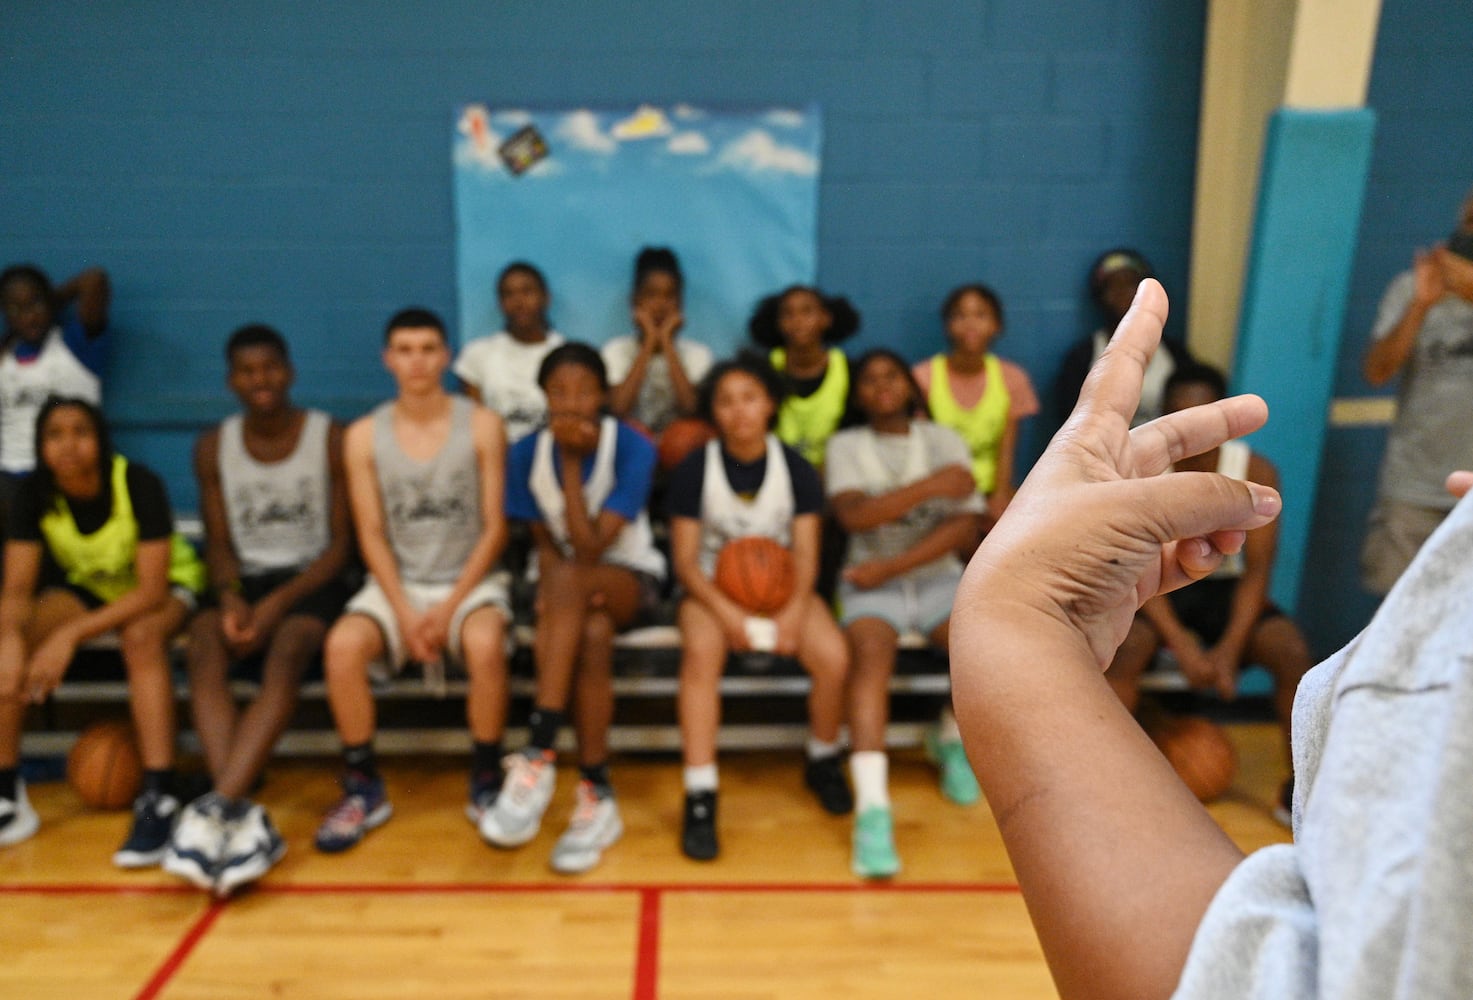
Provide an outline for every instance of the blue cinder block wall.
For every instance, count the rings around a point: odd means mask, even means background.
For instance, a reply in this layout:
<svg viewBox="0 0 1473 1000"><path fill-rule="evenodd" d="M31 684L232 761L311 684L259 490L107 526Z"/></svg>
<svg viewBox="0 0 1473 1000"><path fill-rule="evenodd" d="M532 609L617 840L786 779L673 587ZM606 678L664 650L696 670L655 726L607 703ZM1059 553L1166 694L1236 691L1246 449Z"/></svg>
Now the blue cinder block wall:
<svg viewBox="0 0 1473 1000"><path fill-rule="evenodd" d="M377 362L382 321L398 306L420 302L455 317L450 151L453 109L464 100L547 106L673 102L740 106L820 103L826 130L819 213L820 282L852 297L865 315L864 343L887 343L918 359L942 346L936 305L953 284L984 279L1002 294L1010 329L1000 348L1048 387L1066 345L1094 325L1081 285L1091 257L1109 244L1138 244L1153 258L1171 290L1185 295L1205 2L1072 0L1041 7L1030 0L825 0L802 4L700 0L439 3L61 4L14 0L6 6L0 59L0 261L32 260L59 277L96 262L114 275L117 338L106 403L124 449L163 472L179 509L196 504L187 454L197 428L228 411L220 349L231 328L255 318L279 325L295 347L299 397L350 418L391 389ZM1042 446L1042 427L1024 443L1028 456Z"/></svg>
<svg viewBox="0 0 1473 1000"><path fill-rule="evenodd" d="M1452 17L1449 8L1432 0L1385 0L1368 100L1378 119L1334 392L1339 398L1395 394L1395 383L1373 390L1360 374L1381 294L1394 275L1410 266L1414 250L1444 239L1455 225L1457 208L1473 184L1473 90L1466 82L1467 54L1473 50L1473 19L1465 8ZM1377 474L1386 439L1386 427L1332 427L1328 433L1309 548L1300 595L1300 613L1315 651L1324 656L1353 637L1373 614L1378 602L1358 587L1358 559L1366 518L1374 500Z"/></svg>
<svg viewBox="0 0 1473 1000"><path fill-rule="evenodd" d="M113 273L117 337L107 399L122 448L162 471L180 510L196 506L188 452L197 429L228 411L220 347L231 328L255 318L279 325L292 340L299 368L298 397L351 418L391 388L377 361L381 323L394 308L416 301L454 315L450 142L453 108L469 99L541 105L687 101L711 105L822 104L826 129L819 223L821 283L851 296L866 315L863 343L887 343L916 358L941 347L936 305L952 284L981 278L999 288L1010 314L1001 352L1023 364L1045 390L1067 345L1095 323L1082 291L1084 268L1102 247L1134 243L1152 256L1172 296L1185 303L1205 0L1067 0L1042 6L1029 0L819 0L804 4L702 0L386 3L51 3L11 0L0 20L0 261L32 260L59 278L95 262ZM1336 394L1365 395L1357 360L1381 288L1417 247L1447 232L1453 206L1473 178L1473 96L1461 69L1473 44L1473 18L1450 18L1435 0L1386 0L1369 100L1380 118ZM1354 633L1374 605L1354 588L1354 558L1385 430L1332 430L1300 611L1320 652ZM1025 437L1024 464L1043 444L1044 420Z"/></svg>

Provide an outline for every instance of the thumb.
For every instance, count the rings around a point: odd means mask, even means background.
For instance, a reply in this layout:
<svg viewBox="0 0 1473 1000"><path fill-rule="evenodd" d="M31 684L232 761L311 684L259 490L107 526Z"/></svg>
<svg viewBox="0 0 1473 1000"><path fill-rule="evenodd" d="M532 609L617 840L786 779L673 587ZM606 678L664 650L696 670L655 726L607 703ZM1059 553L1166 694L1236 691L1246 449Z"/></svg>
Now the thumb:
<svg viewBox="0 0 1473 1000"><path fill-rule="evenodd" d="M1182 472L1133 481L1138 491L1135 507L1148 513L1154 522L1158 542L1163 544L1177 540L1205 536L1224 531L1249 531L1269 523L1281 512L1282 501L1278 492L1270 487L1209 472Z"/></svg>

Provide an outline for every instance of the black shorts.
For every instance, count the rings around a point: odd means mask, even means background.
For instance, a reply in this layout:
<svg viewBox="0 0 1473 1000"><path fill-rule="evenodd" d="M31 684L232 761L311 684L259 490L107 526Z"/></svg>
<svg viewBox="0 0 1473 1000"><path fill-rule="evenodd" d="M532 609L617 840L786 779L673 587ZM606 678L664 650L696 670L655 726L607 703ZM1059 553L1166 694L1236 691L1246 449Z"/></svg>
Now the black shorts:
<svg viewBox="0 0 1473 1000"><path fill-rule="evenodd" d="M304 596L288 610L287 615L304 615L315 618L329 626L341 616L344 606L354 592L351 583L341 574L321 587ZM274 590L299 574L299 570L282 570L241 577L241 595L249 604L254 604ZM218 596L212 592L200 602L203 609L219 607Z"/></svg>
<svg viewBox="0 0 1473 1000"><path fill-rule="evenodd" d="M1205 646L1213 646L1221 639L1227 628L1232 606L1232 599L1238 583L1237 579L1204 579L1166 595L1178 618L1191 630L1196 633ZM1265 605L1257 621L1262 622L1284 614L1278 607L1270 603Z"/></svg>

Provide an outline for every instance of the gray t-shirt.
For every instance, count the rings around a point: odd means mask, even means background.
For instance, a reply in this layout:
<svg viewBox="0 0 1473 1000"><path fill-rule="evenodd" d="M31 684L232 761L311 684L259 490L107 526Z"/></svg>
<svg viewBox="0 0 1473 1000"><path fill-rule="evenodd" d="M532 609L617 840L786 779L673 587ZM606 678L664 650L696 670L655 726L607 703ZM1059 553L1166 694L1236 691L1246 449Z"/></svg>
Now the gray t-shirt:
<svg viewBox="0 0 1473 1000"><path fill-rule="evenodd" d="M1295 844L1270 847L1247 857L1221 888L1198 929L1176 996L1182 998L1275 998L1330 997L1358 1000L1473 997L1473 740L1473 505L1463 500L1427 543L1361 635L1302 679L1294 707Z"/></svg>
<svg viewBox="0 0 1473 1000"><path fill-rule="evenodd" d="M1451 508L1454 502L1442 487L1446 477L1453 470L1473 468L1473 303L1450 294L1431 306L1416 337L1414 352L1400 376L1397 417L1391 429L1380 474L1380 496L1442 511ZM1415 287L1415 274L1408 270L1394 279L1383 296L1372 336L1378 341L1390 334L1411 303Z"/></svg>
<svg viewBox="0 0 1473 1000"><path fill-rule="evenodd" d="M825 462L825 491L830 498L852 490L875 496L919 480L952 463L970 469L972 460L967 444L953 429L916 419L906 435L878 434L867 426L850 428L837 433L828 441ZM960 513L980 513L985 509L982 497L975 493L964 499L934 498L915 506L898 520L849 536L845 567L894 556L911 549L946 519ZM946 556L911 571L905 578L918 579L953 568L959 563L955 556Z"/></svg>

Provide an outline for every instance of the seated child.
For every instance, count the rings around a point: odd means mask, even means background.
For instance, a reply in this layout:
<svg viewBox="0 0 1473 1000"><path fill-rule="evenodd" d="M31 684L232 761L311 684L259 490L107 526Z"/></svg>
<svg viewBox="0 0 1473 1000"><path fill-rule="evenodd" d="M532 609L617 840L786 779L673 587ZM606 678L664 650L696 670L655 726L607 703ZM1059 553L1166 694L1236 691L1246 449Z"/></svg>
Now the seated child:
<svg viewBox="0 0 1473 1000"><path fill-rule="evenodd" d="M655 547L646 510L655 462L655 449L642 434L605 413L609 391L604 364L596 349L570 341L546 356L537 376L548 403L548 427L514 445L508 461L507 515L530 524L537 556L536 690L528 748L510 757L506 789L481 822L482 837L500 847L518 847L534 838L555 789L556 739L571 701L581 775L574 814L551 854L551 867L562 874L591 870L624 830L608 769L608 732L614 708L612 673L615 635L654 610L666 573L665 559Z"/></svg>
<svg viewBox="0 0 1473 1000"><path fill-rule="evenodd" d="M535 382L541 360L565 339L551 327L547 312L551 300L545 278L539 269L525 261L514 261L502 269L497 282L498 295L505 322L504 330L468 340L455 360L453 370L468 395L498 413L504 421L507 440L513 443L541 426L546 417L546 403Z"/></svg>
<svg viewBox="0 0 1473 1000"><path fill-rule="evenodd" d="M129 699L144 770L143 788L134 802L132 830L112 861L121 868L151 867L163 859L180 806L174 794L175 701L166 645L184 624L204 583L204 568L188 542L173 532L172 515L162 482L150 471L114 453L101 412L88 401L53 396L39 411L34 446L40 462L17 493L0 604L0 847L32 837L39 824L17 772L21 728L27 703L41 703L56 690L80 645L99 635L116 630L128 679ZM48 557L60 574L57 580L42 568Z"/></svg>
<svg viewBox="0 0 1473 1000"><path fill-rule="evenodd" d="M998 358L989 348L1003 330L1003 308L997 296L988 286L973 284L955 288L944 300L941 311L950 349L914 366L913 372L936 423L957 430L969 447L976 488L987 497L990 521L1000 516L1014 493L1014 470L1019 424L1039 411L1039 404L1027 374L1020 366Z"/></svg>
<svg viewBox="0 0 1473 1000"><path fill-rule="evenodd" d="M857 333L861 317L846 298L826 296L815 287L794 285L761 301L749 321L749 333L754 342L767 349L771 366L784 377L786 392L777 415L776 434L781 441L797 450L805 460L821 471L826 442L838 427L844 412L849 389L849 367L845 355L835 345Z"/></svg>
<svg viewBox="0 0 1473 1000"><path fill-rule="evenodd" d="M902 358L886 349L864 353L853 365L849 425L829 440L826 485L836 520L850 535L837 601L852 657L849 718L852 744L850 765L857 801L852 867L860 877L889 877L899 872L887 785L885 731L889 716L890 685L900 634L917 630L943 652L948 651L950 607L963 567L954 552L975 545L983 503L969 470L972 460L965 442L952 430L924 420L925 406ZM975 801L980 793L963 751L955 719L947 709L939 737L928 742L941 768L943 793L963 805Z"/></svg>
<svg viewBox="0 0 1473 1000"><path fill-rule="evenodd" d="M101 381L106 354L111 289L106 272L99 268L87 269L55 289L44 272L30 265L15 265L0 272L0 301L4 314L4 340L0 344L0 535L7 530L3 523L6 510L21 480L35 468L35 421L43 404L52 394L101 404Z"/></svg>
<svg viewBox="0 0 1473 1000"><path fill-rule="evenodd" d="M1275 678L1275 706L1286 749L1289 745L1294 698L1300 680L1313 664L1307 642L1295 623L1268 599L1279 525L1274 521L1250 533L1241 552L1228 557L1208 579L1144 602L1105 676L1128 709L1134 712L1139 703L1139 679L1162 647L1170 649L1193 688L1213 689L1225 699L1235 698L1239 671L1247 663L1262 664ZM1175 471L1212 472L1277 488L1278 476L1273 464L1242 441L1227 441L1217 447L1174 463ZM1226 398L1227 383L1221 371L1190 360L1178 366L1164 384L1163 413L1171 414ZM1284 782L1275 815L1285 825L1289 825L1293 786L1292 777Z"/></svg>
<svg viewBox="0 0 1473 1000"><path fill-rule="evenodd" d="M697 402L696 387L714 362L708 346L680 335L684 325L683 302L684 280L677 257L666 247L644 247L636 258L631 305L636 334L617 337L605 344L601 350L611 384L609 410L618 418L634 421L658 437L673 420L694 415Z"/></svg>
<svg viewBox="0 0 1473 1000"><path fill-rule="evenodd" d="M502 783L502 746L508 699L505 637L510 611L506 587L491 572L507 538L502 506L505 440L499 415L445 391L441 380L451 358L444 325L434 313L413 307L396 313L387 323L383 359L397 386L397 397L351 424L344 438L344 462L354 525L368 579L326 636L323 659L331 710L343 751L342 798L321 823L314 842L321 852L344 852L390 818L392 810L374 755L375 708L370 679L386 677L417 661L431 679L443 676L447 660L464 669L468 678L467 717L473 743L467 816L476 825L499 795Z"/></svg>
<svg viewBox="0 0 1473 1000"><path fill-rule="evenodd" d="M749 613L718 589L712 577L718 553L730 540L754 536L773 538L793 551L795 585L789 602L773 616L776 634L771 651L796 658L813 680L808 704L813 736L808 740L805 782L829 813L841 816L853 810L853 799L842 772L839 742L849 653L832 614L814 590L819 560L822 489L816 472L799 454L771 433L782 400L781 382L761 358L745 355L718 364L701 384L700 411L718 429L718 437L686 458L673 472L669 492L674 570L686 593L678 614L683 650L680 671L679 712L683 741L685 802L681 849L693 860L712 860L719 852L716 823L717 789L716 749L721 707L720 682L729 652L752 649L748 628Z"/></svg>
<svg viewBox="0 0 1473 1000"><path fill-rule="evenodd" d="M317 658L329 627L338 617L349 594L343 574L353 543L342 463L342 429L326 413L294 407L288 395L294 377L285 340L271 327L250 324L233 332L226 346L227 382L244 410L200 436L194 452L205 538L205 555L215 599L190 622L187 658L194 723L213 782L213 790L185 807L162 867L222 896L264 875L285 853L285 843L262 806L248 797L279 735L291 719L303 674ZM252 660L260 680L259 693L242 713L230 687L231 667Z"/></svg>

